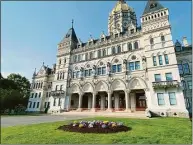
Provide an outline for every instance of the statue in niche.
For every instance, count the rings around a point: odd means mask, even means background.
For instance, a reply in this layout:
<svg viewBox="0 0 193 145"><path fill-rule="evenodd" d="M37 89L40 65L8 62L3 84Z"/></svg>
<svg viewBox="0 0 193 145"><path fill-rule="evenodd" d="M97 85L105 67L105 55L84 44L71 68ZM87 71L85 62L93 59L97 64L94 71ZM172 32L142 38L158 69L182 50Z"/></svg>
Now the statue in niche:
<svg viewBox="0 0 193 145"><path fill-rule="evenodd" d="M142 63L143 69L147 71L147 65L146 58L144 56L142 59Z"/></svg>
<svg viewBox="0 0 193 145"><path fill-rule="evenodd" d="M95 76L96 74L96 65L93 65L92 75Z"/></svg>
<svg viewBox="0 0 193 145"><path fill-rule="evenodd" d="M110 62L107 62L107 73L109 76L110 73L110 69L111 71L110 66Z"/></svg>

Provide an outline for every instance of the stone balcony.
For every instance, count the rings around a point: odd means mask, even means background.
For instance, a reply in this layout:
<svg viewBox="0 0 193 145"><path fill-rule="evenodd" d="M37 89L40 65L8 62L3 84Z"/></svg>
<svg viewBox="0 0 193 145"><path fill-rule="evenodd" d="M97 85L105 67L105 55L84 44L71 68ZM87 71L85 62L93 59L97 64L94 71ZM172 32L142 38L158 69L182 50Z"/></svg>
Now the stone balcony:
<svg viewBox="0 0 193 145"><path fill-rule="evenodd" d="M64 94L65 92L62 90L54 90L56 91L51 91L51 95L54 97L58 97Z"/></svg>
<svg viewBox="0 0 193 145"><path fill-rule="evenodd" d="M167 88L176 87L180 87L180 82L179 82L176 80L173 80L169 81L162 81L152 82L152 85L154 89L161 88Z"/></svg>

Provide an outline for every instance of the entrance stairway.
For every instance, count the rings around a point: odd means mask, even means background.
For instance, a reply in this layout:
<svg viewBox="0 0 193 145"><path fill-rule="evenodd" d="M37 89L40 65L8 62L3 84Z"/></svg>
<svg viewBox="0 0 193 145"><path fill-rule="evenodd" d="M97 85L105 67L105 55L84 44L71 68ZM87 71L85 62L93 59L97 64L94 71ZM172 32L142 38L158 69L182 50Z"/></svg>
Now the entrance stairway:
<svg viewBox="0 0 193 145"><path fill-rule="evenodd" d="M76 115L80 116L83 115L81 116L95 117L99 116L104 117L114 117L129 118L135 118L148 119L148 117L146 117L145 112L146 111L137 111L133 113L121 111L111 112L102 111L98 112L93 112L84 110L83 112L72 111L68 112L63 112L56 115L69 115L76 116Z"/></svg>

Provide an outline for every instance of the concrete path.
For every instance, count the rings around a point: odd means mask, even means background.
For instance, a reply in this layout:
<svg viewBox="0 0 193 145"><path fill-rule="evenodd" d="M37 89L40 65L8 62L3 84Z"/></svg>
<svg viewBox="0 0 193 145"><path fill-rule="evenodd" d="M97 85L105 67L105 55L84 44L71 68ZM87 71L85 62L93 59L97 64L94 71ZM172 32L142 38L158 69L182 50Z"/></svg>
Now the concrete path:
<svg viewBox="0 0 193 145"><path fill-rule="evenodd" d="M74 115L70 115L64 114L66 115L52 115L36 116L7 116L1 117L1 127L5 127L21 125L36 124L50 122L62 121L69 120L80 119L84 118L88 118L88 115L77 115L79 114Z"/></svg>

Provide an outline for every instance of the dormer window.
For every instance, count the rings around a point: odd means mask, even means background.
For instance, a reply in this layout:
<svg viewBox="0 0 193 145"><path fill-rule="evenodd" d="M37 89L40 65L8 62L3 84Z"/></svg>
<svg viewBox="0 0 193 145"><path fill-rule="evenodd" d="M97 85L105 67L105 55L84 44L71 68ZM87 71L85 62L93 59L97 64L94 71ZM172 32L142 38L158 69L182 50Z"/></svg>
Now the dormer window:
<svg viewBox="0 0 193 145"><path fill-rule="evenodd" d="M90 41L89 44L90 46L92 43L92 41Z"/></svg>
<svg viewBox="0 0 193 145"><path fill-rule="evenodd" d="M101 42L103 42L105 39L106 38L101 38Z"/></svg>
<svg viewBox="0 0 193 145"><path fill-rule="evenodd" d="M134 33L134 29L132 29L130 31L132 35Z"/></svg>
<svg viewBox="0 0 193 145"><path fill-rule="evenodd" d="M115 38L118 38L118 34L115 34Z"/></svg>
<svg viewBox="0 0 193 145"><path fill-rule="evenodd" d="M156 3L152 3L150 6L150 10L151 9L157 6L157 4Z"/></svg>
<svg viewBox="0 0 193 145"><path fill-rule="evenodd" d="M82 46L79 44L78 47L79 48Z"/></svg>

